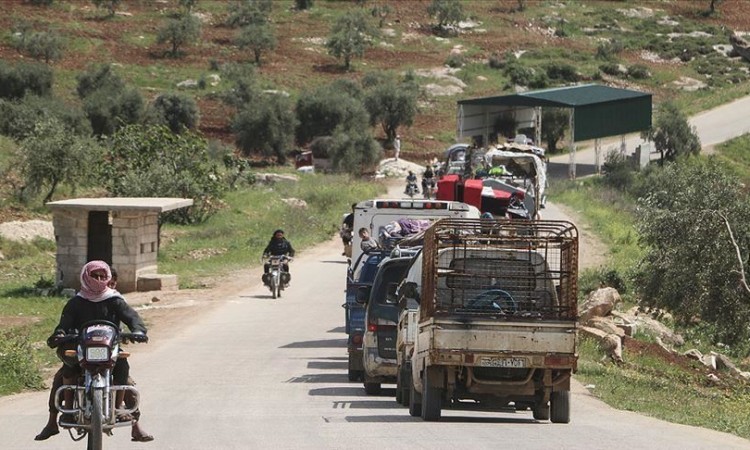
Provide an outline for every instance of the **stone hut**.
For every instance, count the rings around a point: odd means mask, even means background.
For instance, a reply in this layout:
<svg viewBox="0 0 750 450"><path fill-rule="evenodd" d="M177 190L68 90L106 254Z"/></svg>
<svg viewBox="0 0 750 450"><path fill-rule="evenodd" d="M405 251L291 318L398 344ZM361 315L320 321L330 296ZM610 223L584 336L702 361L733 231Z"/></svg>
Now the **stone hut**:
<svg viewBox="0 0 750 450"><path fill-rule="evenodd" d="M157 270L157 254L159 238L158 215L163 212L191 206L194 200L179 198L81 198L50 202L46 204L53 211L53 223L57 247L56 260L56 287L80 289L79 274L84 264L91 260L105 260L118 271L118 291L125 292L167 289L177 289L177 279L175 275L158 275Z"/></svg>

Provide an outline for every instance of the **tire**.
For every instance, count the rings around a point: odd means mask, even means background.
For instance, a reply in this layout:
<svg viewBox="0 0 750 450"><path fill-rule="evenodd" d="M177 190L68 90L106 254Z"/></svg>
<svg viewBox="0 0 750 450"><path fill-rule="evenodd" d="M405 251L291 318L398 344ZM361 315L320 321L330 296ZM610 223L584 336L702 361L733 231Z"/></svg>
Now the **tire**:
<svg viewBox="0 0 750 450"><path fill-rule="evenodd" d="M537 420L549 420L550 416L550 408L548 403L536 402L532 409L533 414L533 418Z"/></svg>
<svg viewBox="0 0 750 450"><path fill-rule="evenodd" d="M402 379L401 370L399 369L397 373L396 386L396 402L399 404L403 405Z"/></svg>
<svg viewBox="0 0 750 450"><path fill-rule="evenodd" d="M435 374L432 376L442 375L441 369L437 367L427 367L424 373L423 380L423 388L422 409L421 416L424 421L437 421L441 418L442 400L442 396L443 390L439 387L433 386L429 374Z"/></svg>
<svg viewBox="0 0 750 450"><path fill-rule="evenodd" d="M570 423L570 391L566 390L564 391L556 391L552 392L550 400L551 407L550 408L550 419L552 423Z"/></svg>
<svg viewBox="0 0 750 450"><path fill-rule="evenodd" d="M411 378L411 366L408 364L404 366L402 376L402 405L408 407L410 403L412 379Z"/></svg>
<svg viewBox="0 0 750 450"><path fill-rule="evenodd" d="M102 450L103 426L103 392L99 389L94 389L92 393L92 404L90 428L88 431L88 450Z"/></svg>
<svg viewBox="0 0 750 450"><path fill-rule="evenodd" d="M272 294L272 298L275 299L278 297L278 285L276 279L276 277L272 276L271 279L270 285Z"/></svg>
<svg viewBox="0 0 750 450"><path fill-rule="evenodd" d="M381 392L381 385L380 383L376 383L370 382L365 381L364 384L365 393L368 395L379 395Z"/></svg>
<svg viewBox="0 0 750 450"><path fill-rule="evenodd" d="M357 370L349 369L348 370L348 380L351 382L359 381L361 376L361 372Z"/></svg>
<svg viewBox="0 0 750 450"><path fill-rule="evenodd" d="M417 392L410 377L409 387L410 391L409 398L409 414L413 417L420 417L422 410L422 402L421 393Z"/></svg>

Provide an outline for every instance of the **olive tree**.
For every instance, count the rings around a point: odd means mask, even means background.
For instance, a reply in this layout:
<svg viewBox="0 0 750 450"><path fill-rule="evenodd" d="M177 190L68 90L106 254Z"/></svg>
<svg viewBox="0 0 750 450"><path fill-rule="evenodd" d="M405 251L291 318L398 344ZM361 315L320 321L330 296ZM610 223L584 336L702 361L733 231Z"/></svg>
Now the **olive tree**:
<svg viewBox="0 0 750 450"><path fill-rule="evenodd" d="M100 159L101 151L99 146L95 140L72 134L63 123L56 119L49 119L38 122L31 133L21 144L20 148L22 152L20 165L24 183L19 196L24 201L37 194L45 191L43 203L51 201L57 189L64 184L73 189L92 180L90 172L81 168L97 167L96 161Z"/></svg>
<svg viewBox="0 0 750 450"><path fill-rule="evenodd" d="M98 165L100 182L113 197L173 197L194 199L194 204L190 208L177 210L160 216L160 221L169 221L179 223L191 223L203 221L216 212L224 187L218 168L209 156L207 142L201 137L191 132L176 134L164 126L129 125L118 130L106 143L104 163Z"/></svg>
<svg viewBox="0 0 750 450"><path fill-rule="evenodd" d="M295 136L297 144L303 146L309 143L315 138L321 136L331 136L337 128L343 125L347 128L368 128L369 116L362 103L357 97L341 87L341 83L336 82L317 89L309 94L299 98L296 107L296 114L298 121Z"/></svg>
<svg viewBox="0 0 750 450"><path fill-rule="evenodd" d="M541 139L546 143L548 153L554 153L557 151L557 144L564 136L569 124L569 111L562 108L544 108L542 114L542 120Z"/></svg>
<svg viewBox="0 0 750 450"><path fill-rule="evenodd" d="M277 45L277 40L273 28L266 22L261 23L252 23L243 27L235 43L242 49L248 48L254 54L254 60L257 65L261 65L261 57L264 52L270 51L275 49Z"/></svg>
<svg viewBox="0 0 750 450"><path fill-rule="evenodd" d="M180 53L180 49L195 42L199 39L201 32L201 24L199 19L191 15L185 15L179 19L169 19L165 25L160 29L157 35L157 44L168 43L171 47L169 54L173 57L177 57Z"/></svg>
<svg viewBox="0 0 750 450"><path fill-rule="evenodd" d="M437 20L436 29L440 31L445 31L448 27L456 24L464 19L465 15L462 4L459 0L433 0L431 4L426 8L429 15Z"/></svg>
<svg viewBox="0 0 750 450"><path fill-rule="evenodd" d="M642 134L643 138L653 141L656 149L660 154L661 164L665 161L673 161L680 156L696 155L700 153L701 147L700 141L695 128L690 126L686 117L673 102L665 102L657 111L653 127Z"/></svg>
<svg viewBox="0 0 750 450"><path fill-rule="evenodd" d="M399 80L389 75L386 75L366 87L365 92L364 104L370 115L370 126L380 125L388 141L395 139L399 126L412 126L417 111L417 101L419 94L419 88L415 81L408 77L403 80Z"/></svg>
<svg viewBox="0 0 750 450"><path fill-rule="evenodd" d="M140 93L136 88L127 86L117 74L112 70L111 66L105 65L99 67L95 67L78 76L77 93L83 101L83 109L91 124L92 130L95 135L108 135L125 125L138 123L142 117L144 109L144 102Z"/></svg>
<svg viewBox="0 0 750 450"><path fill-rule="evenodd" d="M243 0L241 1L235 1L228 6L228 17L226 21L227 26L234 28L239 27L244 27L248 25L267 23L273 7L273 0Z"/></svg>
<svg viewBox="0 0 750 450"><path fill-rule="evenodd" d="M148 119L150 123L165 125L174 133L180 133L186 130L192 130L198 125L199 117L199 113L197 104L193 98L184 94L174 93L166 93L158 96L152 104L148 115Z"/></svg>
<svg viewBox="0 0 750 450"><path fill-rule="evenodd" d="M372 40L378 33L377 29L373 27L368 23L366 15L360 10L352 10L337 19L332 27L326 46L330 55L338 59L343 59L344 63L344 68L348 71L351 67L351 60L355 57L362 57L366 49L372 45Z"/></svg>
<svg viewBox="0 0 750 450"><path fill-rule="evenodd" d="M712 328L715 339L731 344L750 338L750 289L747 282L748 270L746 266L750 252L750 203L739 180L713 158L706 160L690 158L667 164L660 170L653 171L645 184L651 187L639 202L637 227L641 242L646 251L636 276L636 283L644 305L668 310L679 322L686 323L698 320Z"/></svg>
<svg viewBox="0 0 750 450"><path fill-rule="evenodd" d="M285 97L280 95L266 95L258 97L257 101L241 109L232 121L232 130L235 134L235 142L244 155L257 154L267 157L274 157L279 164L284 164L294 141L294 132L296 125L296 119L289 100Z"/></svg>

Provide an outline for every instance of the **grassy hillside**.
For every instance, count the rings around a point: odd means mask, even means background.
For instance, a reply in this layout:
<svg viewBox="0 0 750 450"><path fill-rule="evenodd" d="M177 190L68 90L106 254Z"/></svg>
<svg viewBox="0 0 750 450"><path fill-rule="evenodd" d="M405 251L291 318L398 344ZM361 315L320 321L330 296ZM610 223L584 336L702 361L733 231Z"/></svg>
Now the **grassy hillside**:
<svg viewBox="0 0 750 450"><path fill-rule="evenodd" d="M551 65L573 65L584 82L598 82L653 92L656 102L674 98L690 113L750 93L750 83L745 83L749 62L723 57L713 46L728 43L727 30L750 30L750 1L722 1L714 15L707 15L709 0L674 1L526 1L527 8L519 12L517 0L461 1L469 20L457 35L438 37L432 31L434 20L427 15L428 0L374 1L316 1L312 10L296 11L291 0L273 1L272 21L278 40L278 48L264 58L258 73L265 87L287 91L295 99L312 88L341 77L358 78L371 70L418 71L423 85L462 86L458 93L436 96L426 92L415 124L403 133L403 156L418 159L437 153L455 138L455 102L462 98L509 93L515 89L503 71L491 68L488 62L513 51L524 65L539 71ZM177 1L124 0L117 15L111 18L86 0L55 0L50 7L34 6L23 0L4 0L0 7L0 58L11 62L29 58L12 48L12 32L24 22L35 30L54 30L67 42L62 59L52 63L56 75L55 94L74 102L75 76L94 63L116 63L121 74L151 99L161 92L176 90L176 84L187 79L204 79L225 63L251 62L253 56L233 44L238 31L225 25L230 2L199 0L194 13L204 22L200 42L185 48L182 58L166 57L166 45L156 45L156 33L162 25L179 11ZM390 9L379 37L361 59L355 59L352 72L343 71L339 62L327 54L324 43L334 20L351 8L370 8L387 4ZM221 80L217 85L189 91L198 99L202 118L200 128L204 135L232 143L232 137L227 125L232 112L217 99L216 93L228 88ZM606 75L599 70L605 60L595 58L601 43L614 41L623 48L611 62L625 66L643 65L652 75L645 80ZM707 84L707 88L692 92L683 90L674 83L684 76ZM449 77L441 70L449 59L464 64Z"/></svg>

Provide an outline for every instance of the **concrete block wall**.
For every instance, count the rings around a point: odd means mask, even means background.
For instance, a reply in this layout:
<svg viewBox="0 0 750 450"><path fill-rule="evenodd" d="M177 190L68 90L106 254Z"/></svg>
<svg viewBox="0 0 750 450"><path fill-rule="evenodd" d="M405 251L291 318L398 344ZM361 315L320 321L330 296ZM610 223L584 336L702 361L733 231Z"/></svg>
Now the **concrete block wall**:
<svg viewBox="0 0 750 450"><path fill-rule="evenodd" d="M57 211L53 217L53 224L55 232L57 269L56 280L56 285L76 289L80 288L79 278L81 269L86 262L87 252L88 211L72 209L71 210Z"/></svg>
<svg viewBox="0 0 750 450"><path fill-rule="evenodd" d="M147 212L135 210L112 211L112 265L118 270L118 290L123 293L136 291L138 276L145 274L157 273L158 212ZM88 220L89 210L73 208L56 210L53 219L57 249L56 257L58 269L56 282L58 286L76 289L80 288L79 275L81 269L86 262L88 247Z"/></svg>

